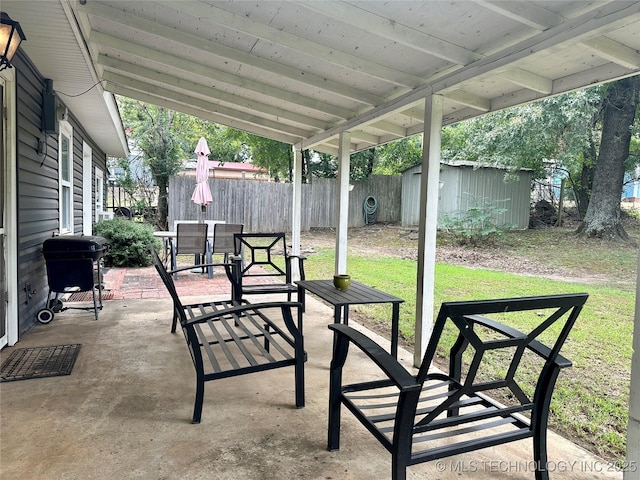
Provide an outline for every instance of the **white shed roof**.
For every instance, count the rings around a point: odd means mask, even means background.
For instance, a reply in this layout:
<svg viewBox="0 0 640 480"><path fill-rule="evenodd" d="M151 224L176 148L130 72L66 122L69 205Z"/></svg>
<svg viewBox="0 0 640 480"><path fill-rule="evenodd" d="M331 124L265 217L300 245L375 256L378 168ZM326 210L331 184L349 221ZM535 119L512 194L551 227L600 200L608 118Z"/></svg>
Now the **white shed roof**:
<svg viewBox="0 0 640 480"><path fill-rule="evenodd" d="M350 131L352 152L423 131L423 98L432 93L444 95L444 124L450 124L480 114L640 72L640 1L404 1L246 1L49 0L2 0L2 9L21 23L28 40L22 46L45 76L54 79L55 90L80 93L99 81L103 84L81 97L63 98L108 152L117 151L122 142L116 127L99 120L109 118L110 92L167 107L262 136L329 153L337 153L339 133Z"/></svg>

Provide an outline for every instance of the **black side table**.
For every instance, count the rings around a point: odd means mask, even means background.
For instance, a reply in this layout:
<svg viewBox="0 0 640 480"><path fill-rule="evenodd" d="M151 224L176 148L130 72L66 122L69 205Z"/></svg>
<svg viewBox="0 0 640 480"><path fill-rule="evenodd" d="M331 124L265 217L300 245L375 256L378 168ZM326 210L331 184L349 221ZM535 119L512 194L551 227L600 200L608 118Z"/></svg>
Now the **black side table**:
<svg viewBox="0 0 640 480"><path fill-rule="evenodd" d="M326 301L334 306L334 323L341 323L348 324L348 309L349 305L359 304L392 303L392 323L391 346L391 354L397 358L399 318L399 311L400 305L404 300L373 288L358 282L352 281L348 289L344 291L337 289L333 284L333 280L305 280L295 282L298 286L298 301L304 303L305 291L308 291Z"/></svg>

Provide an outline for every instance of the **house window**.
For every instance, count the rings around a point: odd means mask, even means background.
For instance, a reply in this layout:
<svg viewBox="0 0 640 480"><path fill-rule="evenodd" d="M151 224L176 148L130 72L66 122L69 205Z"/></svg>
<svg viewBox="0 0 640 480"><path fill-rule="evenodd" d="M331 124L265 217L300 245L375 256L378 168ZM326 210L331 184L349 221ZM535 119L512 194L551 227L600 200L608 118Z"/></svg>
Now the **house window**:
<svg viewBox="0 0 640 480"><path fill-rule="evenodd" d="M60 128L59 151L59 206L60 234L73 233L74 220L73 217L73 131L71 126L65 122L60 122Z"/></svg>
<svg viewBox="0 0 640 480"><path fill-rule="evenodd" d="M99 215L104 212L104 175L102 170L96 167L95 170L95 215L96 221L99 221L100 219Z"/></svg>

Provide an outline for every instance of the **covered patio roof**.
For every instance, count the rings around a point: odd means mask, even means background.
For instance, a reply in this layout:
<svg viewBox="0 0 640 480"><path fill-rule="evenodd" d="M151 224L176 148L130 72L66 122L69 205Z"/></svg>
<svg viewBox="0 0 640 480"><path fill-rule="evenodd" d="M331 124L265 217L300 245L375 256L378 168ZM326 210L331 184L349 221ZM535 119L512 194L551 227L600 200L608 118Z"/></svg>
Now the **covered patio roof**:
<svg viewBox="0 0 640 480"><path fill-rule="evenodd" d="M55 90L103 151L112 156L124 156L128 147L115 105L113 93L169 108L272 139L294 144L297 150L292 242L299 249L301 150L308 148L339 155L340 208L337 232L337 270L345 267L349 161L350 153L425 131L420 225L415 356L419 356L429 329L435 260L435 219L433 205L437 203L440 126L511 106L640 73L640 1L466 1L262 1L242 2L115 0L2 0L1 8L22 25L27 38L21 47L45 78L53 79ZM629 452L637 455L640 433L637 409L630 414ZM640 395L637 385L640 356L635 355L631 406Z"/></svg>
<svg viewBox="0 0 640 480"><path fill-rule="evenodd" d="M4 0L1 7L22 24L27 40L22 47L46 77L54 79L57 91L76 94L102 82L83 96L62 98L110 153L118 153L123 140L96 118L103 114L113 122L110 111L100 106L107 91L159 105L255 134L323 152L337 154L339 133L349 131L351 153L423 131L425 97L434 93L444 96L443 121L445 125L492 111L640 72L640 1L392 1L268 1L248 2L63 0L47 2Z"/></svg>

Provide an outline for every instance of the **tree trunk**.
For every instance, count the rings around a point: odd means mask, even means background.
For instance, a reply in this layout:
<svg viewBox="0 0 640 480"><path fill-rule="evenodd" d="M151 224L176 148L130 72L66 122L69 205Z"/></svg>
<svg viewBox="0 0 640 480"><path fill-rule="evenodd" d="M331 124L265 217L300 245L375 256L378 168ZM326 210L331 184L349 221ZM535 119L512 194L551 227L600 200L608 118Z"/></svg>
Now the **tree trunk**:
<svg viewBox="0 0 640 480"><path fill-rule="evenodd" d="M310 154L308 149L302 150L302 183L304 184L311 183L311 177L313 176L309 175L310 169Z"/></svg>
<svg viewBox="0 0 640 480"><path fill-rule="evenodd" d="M288 150L288 170L289 182L292 183L293 181L293 174L294 164L293 151L290 147Z"/></svg>
<svg viewBox="0 0 640 480"><path fill-rule="evenodd" d="M598 238L616 241L630 241L621 223L620 207L622 186L625 168L624 163L629 154L631 134L631 129L638 103L640 87L640 75L614 82L609 87L605 95L604 104L602 136L598 159L594 169L593 183L591 196L584 220L577 233L590 238Z"/></svg>
<svg viewBox="0 0 640 480"><path fill-rule="evenodd" d="M589 204L590 188L592 184L595 159L593 163L583 162L580 174L579 183L573 185L573 189L577 198L575 198L579 217L582 221L584 218Z"/></svg>
<svg viewBox="0 0 640 480"><path fill-rule="evenodd" d="M375 156L375 151L376 149L377 148L373 147L368 150L367 169L367 177L370 177L373 173L374 162Z"/></svg>
<svg viewBox="0 0 640 480"><path fill-rule="evenodd" d="M163 230L168 230L168 224L167 220L168 214L168 185L167 181L163 178L157 178L158 188L158 227Z"/></svg>

